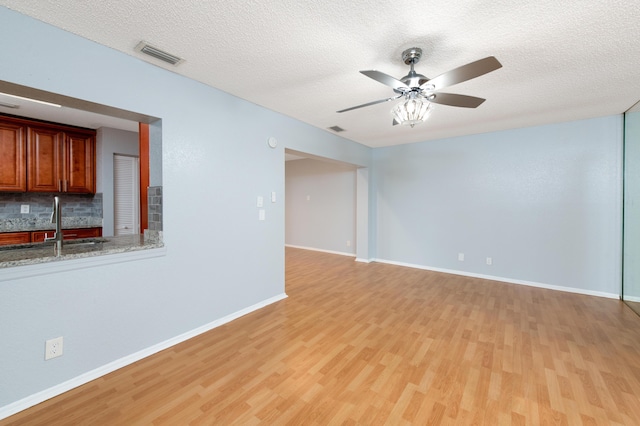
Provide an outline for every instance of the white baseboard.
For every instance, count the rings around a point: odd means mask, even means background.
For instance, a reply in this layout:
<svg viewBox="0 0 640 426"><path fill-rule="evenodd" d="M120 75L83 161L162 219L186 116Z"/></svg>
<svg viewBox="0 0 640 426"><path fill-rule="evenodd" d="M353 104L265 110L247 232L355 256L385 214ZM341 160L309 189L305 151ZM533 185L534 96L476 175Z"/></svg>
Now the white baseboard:
<svg viewBox="0 0 640 426"><path fill-rule="evenodd" d="M358 262L366 263L370 263L376 261L373 259L368 259L358 258L356 257L355 261Z"/></svg>
<svg viewBox="0 0 640 426"><path fill-rule="evenodd" d="M454 270L432 267L401 262L392 261L381 259L374 259L375 262L383 263L432 271L471 277L522 285L567 292L615 299L619 299L620 295L611 293L595 291L570 287L559 286L542 283L507 278L503 277L480 274L463 271Z"/></svg>
<svg viewBox="0 0 640 426"><path fill-rule="evenodd" d="M624 301L636 302L640 302L640 297L634 296L624 295L623 298Z"/></svg>
<svg viewBox="0 0 640 426"><path fill-rule="evenodd" d="M190 331L184 333L137 352L114 361L52 387L39 392L0 408L0 420L8 417L91 381L166 349L213 329L266 306L286 298L286 294L282 293L219 319Z"/></svg>
<svg viewBox="0 0 640 426"><path fill-rule="evenodd" d="M308 250L326 253L333 254L341 255L345 256L354 257L356 256L352 253L343 252L327 250L310 247L301 246L285 244L285 247Z"/></svg>

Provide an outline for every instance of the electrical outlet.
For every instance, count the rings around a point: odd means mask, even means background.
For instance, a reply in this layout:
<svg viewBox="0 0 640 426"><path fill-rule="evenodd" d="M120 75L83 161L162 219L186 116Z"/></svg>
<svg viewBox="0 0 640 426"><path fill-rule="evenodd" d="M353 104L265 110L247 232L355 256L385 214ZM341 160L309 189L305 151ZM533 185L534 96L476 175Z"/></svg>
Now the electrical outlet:
<svg viewBox="0 0 640 426"><path fill-rule="evenodd" d="M21 205L21 214L28 214L30 210L30 206L28 204L26 205Z"/></svg>
<svg viewBox="0 0 640 426"><path fill-rule="evenodd" d="M488 265L492 265L492 259L491 257L487 257L486 260L486 264Z"/></svg>
<svg viewBox="0 0 640 426"><path fill-rule="evenodd" d="M63 336L45 341L45 361L56 357L62 356L63 352Z"/></svg>
<svg viewBox="0 0 640 426"><path fill-rule="evenodd" d="M346 241L346 246L349 247L351 246L351 241L349 240Z"/></svg>
<svg viewBox="0 0 640 426"><path fill-rule="evenodd" d="M458 253L458 260L460 261L464 261L464 253Z"/></svg>

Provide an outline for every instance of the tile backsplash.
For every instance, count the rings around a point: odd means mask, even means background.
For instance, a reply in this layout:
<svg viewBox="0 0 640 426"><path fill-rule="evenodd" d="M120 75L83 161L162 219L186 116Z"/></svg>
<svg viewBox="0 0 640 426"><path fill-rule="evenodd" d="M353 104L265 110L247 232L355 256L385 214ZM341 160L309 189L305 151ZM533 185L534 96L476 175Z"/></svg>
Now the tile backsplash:
<svg viewBox="0 0 640 426"><path fill-rule="evenodd" d="M15 193L0 193L0 219L48 219L52 213L53 199L55 195L59 196L61 201L63 217L82 217L103 218L102 194L89 195L81 194ZM29 213L21 213L21 205L29 205Z"/></svg>
<svg viewBox="0 0 640 426"><path fill-rule="evenodd" d="M158 186L154 187L148 187L148 230L161 231L163 230L162 223L163 225L162 214L162 186Z"/></svg>

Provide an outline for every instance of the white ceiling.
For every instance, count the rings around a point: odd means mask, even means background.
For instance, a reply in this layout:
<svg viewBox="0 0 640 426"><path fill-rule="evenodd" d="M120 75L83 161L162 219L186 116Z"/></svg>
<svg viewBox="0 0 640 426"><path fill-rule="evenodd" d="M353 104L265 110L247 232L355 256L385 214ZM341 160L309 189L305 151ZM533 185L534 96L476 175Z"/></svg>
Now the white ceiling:
<svg viewBox="0 0 640 426"><path fill-rule="evenodd" d="M73 0L0 0L0 4L123 52L138 57L322 129L337 125L347 130L339 135L372 147L377 147L622 113L640 100L640 7L630 0L500 0L488 1L414 0L351 2L332 0L227 1L175 0ZM377 69L400 79L409 69L400 59L403 49L421 46L425 53L416 70L431 78L453 68L493 54L500 60L504 68L445 90L488 99L478 109L469 109L435 105L428 122L412 129L391 125L390 102L339 114L334 111L394 95L391 89L360 74L359 70ZM136 52L134 48L142 40L182 58L186 61L174 67Z"/></svg>
<svg viewBox="0 0 640 426"><path fill-rule="evenodd" d="M69 107L68 106L54 107L48 105L44 105L6 95L0 91L0 113L15 115L23 117L28 117L48 121L78 126L95 129L102 127L108 127L136 132L138 131L138 122L114 117Z"/></svg>

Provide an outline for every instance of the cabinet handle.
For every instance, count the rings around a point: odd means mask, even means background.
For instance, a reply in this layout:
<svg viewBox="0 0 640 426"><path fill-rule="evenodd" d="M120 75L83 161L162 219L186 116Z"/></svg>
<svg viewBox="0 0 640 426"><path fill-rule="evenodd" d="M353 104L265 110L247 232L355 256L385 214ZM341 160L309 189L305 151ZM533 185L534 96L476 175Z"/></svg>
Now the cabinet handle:
<svg viewBox="0 0 640 426"><path fill-rule="evenodd" d="M66 179L64 182L64 192L68 192L68 182Z"/></svg>
<svg viewBox="0 0 640 426"><path fill-rule="evenodd" d="M58 192L62 192L62 180L59 180L58 188Z"/></svg>

